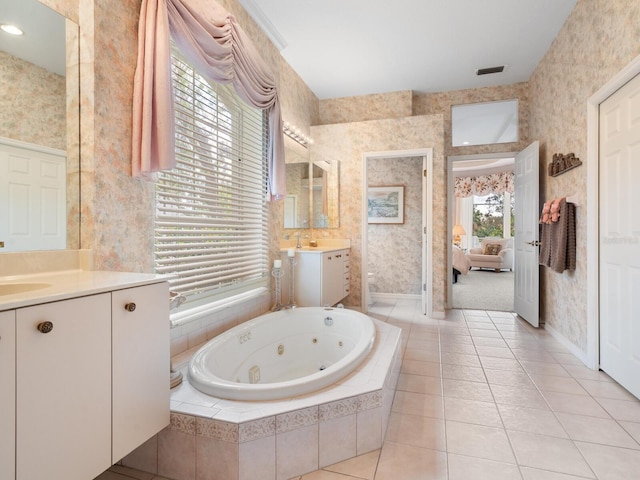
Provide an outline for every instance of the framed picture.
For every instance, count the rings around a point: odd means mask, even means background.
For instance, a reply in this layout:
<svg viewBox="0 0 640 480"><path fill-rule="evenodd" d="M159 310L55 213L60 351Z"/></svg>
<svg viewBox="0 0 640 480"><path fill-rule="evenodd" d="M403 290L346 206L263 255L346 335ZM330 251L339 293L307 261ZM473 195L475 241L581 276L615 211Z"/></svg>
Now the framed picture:
<svg viewBox="0 0 640 480"><path fill-rule="evenodd" d="M368 192L367 196L368 204L368 223L375 224L404 224L404 186L393 185L395 186L382 186L368 187Z"/></svg>

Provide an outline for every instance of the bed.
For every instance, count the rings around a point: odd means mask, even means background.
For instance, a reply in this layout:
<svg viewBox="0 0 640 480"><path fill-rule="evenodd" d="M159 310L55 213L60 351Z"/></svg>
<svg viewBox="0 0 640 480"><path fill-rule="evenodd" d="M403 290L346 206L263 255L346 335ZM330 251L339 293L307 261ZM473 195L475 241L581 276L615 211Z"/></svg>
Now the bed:
<svg viewBox="0 0 640 480"><path fill-rule="evenodd" d="M471 263L464 252L458 247L454 245L453 248L452 262L453 272L453 283L457 283L457 278L459 274L466 275L469 271L471 267Z"/></svg>

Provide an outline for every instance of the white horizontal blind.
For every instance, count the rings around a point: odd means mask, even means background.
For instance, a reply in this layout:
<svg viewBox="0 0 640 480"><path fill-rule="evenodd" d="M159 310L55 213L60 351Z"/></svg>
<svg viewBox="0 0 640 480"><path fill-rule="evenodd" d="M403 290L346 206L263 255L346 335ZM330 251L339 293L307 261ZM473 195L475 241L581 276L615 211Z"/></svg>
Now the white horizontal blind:
<svg viewBox="0 0 640 480"><path fill-rule="evenodd" d="M224 293L231 289L251 288L266 281L268 272L266 188L266 164L267 122L263 111L249 106L238 97L231 87L207 82L182 59L174 48L172 55L172 71L174 82L176 141L176 168L160 174L156 189L156 215L155 238L156 268L158 273L173 274L176 278L170 281L171 289L186 295Z"/></svg>

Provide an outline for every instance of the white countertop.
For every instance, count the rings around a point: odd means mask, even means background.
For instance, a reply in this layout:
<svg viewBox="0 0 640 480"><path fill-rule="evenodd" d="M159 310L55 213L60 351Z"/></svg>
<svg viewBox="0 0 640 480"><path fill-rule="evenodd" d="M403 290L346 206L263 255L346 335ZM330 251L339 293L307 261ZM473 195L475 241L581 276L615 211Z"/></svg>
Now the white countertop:
<svg viewBox="0 0 640 480"><path fill-rule="evenodd" d="M6 276L0 278L0 311L33 305L68 299L75 297L95 294L166 281L166 276L152 274L100 271L66 270L67 271L50 272L37 274ZM2 295L2 286L7 285L17 286L29 288L29 284L45 284L45 287L16 293Z"/></svg>
<svg viewBox="0 0 640 480"><path fill-rule="evenodd" d="M288 250L291 248L295 250L296 254L309 253L313 253L320 254L334 251L347 250L350 248L348 247L323 246L313 247L308 246L304 246L300 248L291 247L286 248L281 248L280 251L282 253L288 253Z"/></svg>

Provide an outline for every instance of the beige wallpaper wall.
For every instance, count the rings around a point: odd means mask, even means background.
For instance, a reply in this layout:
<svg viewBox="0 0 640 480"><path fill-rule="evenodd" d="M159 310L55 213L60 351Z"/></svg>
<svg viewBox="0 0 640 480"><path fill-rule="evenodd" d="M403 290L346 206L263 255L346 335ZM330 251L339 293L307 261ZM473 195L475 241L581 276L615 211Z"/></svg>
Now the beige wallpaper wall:
<svg viewBox="0 0 640 480"><path fill-rule="evenodd" d="M580 0L529 81L531 109L530 116L530 138L541 140L541 195L546 199L577 194L581 205L577 210L577 240L578 252L575 273L556 274L543 267L541 277L542 319L582 350L586 351L587 328L586 313L586 281L588 268L586 254L586 210L592 206L586 204L586 166L579 167L557 177L548 177L544 174L553 154L574 152L584 162L586 158L587 127L586 102L590 96L640 53L640 33L638 21L640 17L640 2L633 0Z"/></svg>
<svg viewBox="0 0 640 480"><path fill-rule="evenodd" d="M423 161L422 157L410 157L406 158L379 158L367 160L367 182L369 186L400 185L404 187L404 221L400 224L368 224L367 229L367 270L375 274L375 280L370 286L371 292L401 294L420 295L422 282L422 243L422 169Z"/></svg>
<svg viewBox="0 0 640 480"><path fill-rule="evenodd" d="M65 78L0 50L0 127L0 136L62 150L66 150L66 85Z"/></svg>
<svg viewBox="0 0 640 480"><path fill-rule="evenodd" d="M445 233L446 217L445 166L443 152L443 123L441 115L431 115L315 126L311 128L311 134L315 141L311 153L312 161L315 154L322 158L340 159L340 227L336 229L314 230L311 235L321 238L346 238L351 240L351 294L345 301L346 305L357 306L361 305L362 214L363 154L369 152L380 152L433 147L433 172L429 172L433 177L434 190L433 203L433 307L435 311L444 311L446 271L446 240Z"/></svg>

